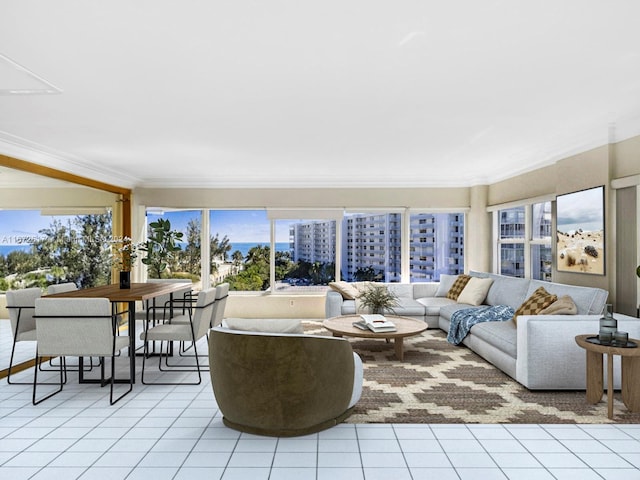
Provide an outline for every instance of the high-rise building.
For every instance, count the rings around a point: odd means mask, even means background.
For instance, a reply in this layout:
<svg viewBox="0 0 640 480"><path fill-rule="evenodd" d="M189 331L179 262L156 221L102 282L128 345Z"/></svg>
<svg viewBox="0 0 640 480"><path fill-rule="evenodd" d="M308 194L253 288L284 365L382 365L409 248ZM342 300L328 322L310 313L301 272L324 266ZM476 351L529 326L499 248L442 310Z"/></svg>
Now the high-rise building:
<svg viewBox="0 0 640 480"><path fill-rule="evenodd" d="M401 214L393 213L372 213L368 214L353 214L344 217L343 221L342 276L348 281L371 279L384 282L399 282L401 274Z"/></svg>
<svg viewBox="0 0 640 480"><path fill-rule="evenodd" d="M348 281L365 280L375 280L385 282L401 282L401 259L402 215L398 213L365 213L346 215L342 221L342 239L341 278ZM439 280L441 274L458 274L464 272L464 213L436 214L425 213L410 215L410 278L412 282L435 281ZM294 261L320 262L325 263L333 262L335 258L335 221L309 221L291 225L290 230L292 257Z"/></svg>
<svg viewBox="0 0 640 480"><path fill-rule="evenodd" d="M456 275L464 272L464 217L463 213L443 214L435 214L425 213L412 215L410 222L410 273L412 282L438 281L441 274L449 274Z"/></svg>
<svg viewBox="0 0 640 480"><path fill-rule="evenodd" d="M304 261L311 263L317 262L324 263L331 263L335 262L336 248L335 249L336 237L336 220L328 220L326 221L310 221L291 224L289 229L290 237L290 246L293 262Z"/></svg>

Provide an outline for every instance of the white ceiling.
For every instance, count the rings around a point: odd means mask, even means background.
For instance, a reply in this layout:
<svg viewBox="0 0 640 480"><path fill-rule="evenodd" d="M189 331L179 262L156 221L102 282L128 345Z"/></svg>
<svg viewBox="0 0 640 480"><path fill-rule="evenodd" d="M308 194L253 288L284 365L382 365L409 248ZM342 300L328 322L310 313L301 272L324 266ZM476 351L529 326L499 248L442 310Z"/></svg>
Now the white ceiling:
<svg viewBox="0 0 640 480"><path fill-rule="evenodd" d="M580 151L640 134L640 2L636 0L415 0L326 0L313 2L273 0L2 0L0 12L0 152L121 186L249 187L254 186L459 186L494 182L547 164Z"/></svg>

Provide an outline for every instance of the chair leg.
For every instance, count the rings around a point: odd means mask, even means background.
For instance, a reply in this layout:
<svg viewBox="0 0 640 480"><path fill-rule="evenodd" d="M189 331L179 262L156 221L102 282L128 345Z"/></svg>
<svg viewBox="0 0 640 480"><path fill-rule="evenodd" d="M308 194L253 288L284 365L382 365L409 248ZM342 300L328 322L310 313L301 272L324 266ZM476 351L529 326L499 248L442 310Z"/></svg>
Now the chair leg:
<svg viewBox="0 0 640 480"><path fill-rule="evenodd" d="M156 382L148 383L141 380L143 384L166 385L197 385L201 384L201 371L198 359L197 348L194 341L193 343L196 360L196 369L191 368L187 369L184 369L173 367L166 369L162 369L162 358L165 354L165 366L170 367L167 363L167 359L169 354L169 346L167 346L167 353L163 354L163 346L165 342L161 340L160 344L159 363L158 367L161 372L198 372L198 382ZM143 355L143 361L142 378L144 378L144 372L145 358Z"/></svg>
<svg viewBox="0 0 640 480"><path fill-rule="evenodd" d="M113 394L115 379L115 356L116 358L115 351L111 358L111 369L110 392L110 405L113 405L120 400L125 396L132 391L133 387L133 378L130 374L129 379L129 388L125 392L120 395L114 400ZM131 367L135 360L135 356L130 354L129 358L130 368L130 372L132 371Z"/></svg>
<svg viewBox="0 0 640 480"><path fill-rule="evenodd" d="M7 383L9 384L22 385L27 385L32 383L30 382L12 382L11 379L11 373L13 365L14 355L15 351L16 341L15 336L14 339L11 352L9 366L7 376Z"/></svg>
<svg viewBox="0 0 640 480"><path fill-rule="evenodd" d="M36 401L37 377L38 367L41 362L41 358L36 354L36 365L34 368L34 374L33 387L32 402L34 406L53 396L61 392L66 381L66 367L64 357L61 358L59 373L60 377L59 388L55 391ZM52 383L44 383L41 385L52 385Z"/></svg>

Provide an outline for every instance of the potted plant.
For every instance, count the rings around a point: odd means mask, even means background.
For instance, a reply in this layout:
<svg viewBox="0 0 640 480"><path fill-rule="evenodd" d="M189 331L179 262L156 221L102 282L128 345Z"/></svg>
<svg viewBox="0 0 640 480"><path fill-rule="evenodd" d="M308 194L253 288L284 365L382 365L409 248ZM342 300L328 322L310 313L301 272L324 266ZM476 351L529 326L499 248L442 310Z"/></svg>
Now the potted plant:
<svg viewBox="0 0 640 480"><path fill-rule="evenodd" d="M120 288L130 288L131 270L138 255L137 251L140 245L135 245L129 237L124 237L121 239L115 239L111 241L111 257L113 266L119 269L120 279Z"/></svg>
<svg viewBox="0 0 640 480"><path fill-rule="evenodd" d="M394 307L398 305L397 296L386 287L387 286L371 283L366 285L360 294L356 298L359 308L367 308L374 314L383 314L384 310L388 310L395 314Z"/></svg>
<svg viewBox="0 0 640 480"><path fill-rule="evenodd" d="M176 252L180 251L181 247L176 243L182 240L183 233L172 229L169 219L159 219L149 224L149 232L147 240L140 246L140 250L146 252L146 256L141 260L149 269L154 278L162 278L163 273L174 258Z"/></svg>

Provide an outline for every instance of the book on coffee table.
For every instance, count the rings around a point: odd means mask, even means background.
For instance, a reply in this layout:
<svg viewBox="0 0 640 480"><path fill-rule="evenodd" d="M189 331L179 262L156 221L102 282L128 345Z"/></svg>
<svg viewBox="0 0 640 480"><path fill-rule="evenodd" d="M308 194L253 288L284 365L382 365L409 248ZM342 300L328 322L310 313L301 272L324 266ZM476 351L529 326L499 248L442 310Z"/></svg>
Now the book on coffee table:
<svg viewBox="0 0 640 480"><path fill-rule="evenodd" d="M390 332L396 331L397 329L394 323L387 319L383 315L375 314L364 314L359 316L363 319L353 323L353 327L359 328L363 330L369 330L375 333L379 333Z"/></svg>

